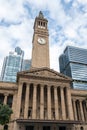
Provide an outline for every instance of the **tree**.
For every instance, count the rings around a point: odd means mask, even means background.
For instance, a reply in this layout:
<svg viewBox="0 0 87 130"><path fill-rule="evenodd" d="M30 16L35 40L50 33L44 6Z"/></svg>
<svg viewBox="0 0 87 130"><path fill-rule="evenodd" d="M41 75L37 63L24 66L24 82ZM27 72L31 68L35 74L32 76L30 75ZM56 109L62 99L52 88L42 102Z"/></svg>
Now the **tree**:
<svg viewBox="0 0 87 130"><path fill-rule="evenodd" d="M5 124L9 123L11 114L13 113L12 109L7 105L4 105L0 104L0 124L3 125L7 125Z"/></svg>

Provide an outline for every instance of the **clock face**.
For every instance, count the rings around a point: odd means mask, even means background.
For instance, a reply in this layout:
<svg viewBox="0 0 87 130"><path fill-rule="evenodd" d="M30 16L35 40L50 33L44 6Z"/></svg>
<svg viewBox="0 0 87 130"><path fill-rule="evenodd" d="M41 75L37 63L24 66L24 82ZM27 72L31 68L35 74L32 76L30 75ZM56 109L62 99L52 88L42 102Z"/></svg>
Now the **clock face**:
<svg viewBox="0 0 87 130"><path fill-rule="evenodd" d="M38 37L38 43L43 44L47 43L46 42L46 40L45 39L40 37L39 39Z"/></svg>

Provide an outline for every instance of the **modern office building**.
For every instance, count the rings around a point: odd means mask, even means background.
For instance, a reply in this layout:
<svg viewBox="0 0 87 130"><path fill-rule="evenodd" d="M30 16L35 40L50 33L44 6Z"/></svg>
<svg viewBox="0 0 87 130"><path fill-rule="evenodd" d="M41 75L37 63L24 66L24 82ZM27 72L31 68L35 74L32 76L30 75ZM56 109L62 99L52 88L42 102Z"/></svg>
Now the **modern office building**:
<svg viewBox="0 0 87 130"><path fill-rule="evenodd" d="M3 64L1 75L1 80L4 81L12 82L16 82L17 71L18 72L22 70L22 65L23 61L24 51L20 50L22 49L18 47L16 47L14 52L9 52L9 55L5 57Z"/></svg>
<svg viewBox="0 0 87 130"><path fill-rule="evenodd" d="M27 70L29 70L31 66L31 60L25 59L23 61L22 67L22 71Z"/></svg>
<svg viewBox="0 0 87 130"><path fill-rule="evenodd" d="M47 20L43 15L41 11L38 16L36 18L34 24L34 29L32 54L31 69L26 71L19 72L17 75L17 79L16 83L9 82L0 82L0 98L2 103L10 105L11 108L12 106L13 113L11 116L10 122L7 125L7 129L5 130L87 130L87 90L81 90L71 89L70 85L72 81L71 78L68 77L51 69L50 70L49 49L49 37L48 26L47 28L48 22ZM0 125L0 130L3 129L2 125L1 127ZM11 102L8 100L11 99Z"/></svg>
<svg viewBox="0 0 87 130"><path fill-rule="evenodd" d="M72 87L76 89L84 89L82 90L86 89L87 91L87 49L84 49L76 47L71 46L67 46L65 50L64 49L64 53L60 56L59 61L60 68L60 72L72 78L73 80Z"/></svg>

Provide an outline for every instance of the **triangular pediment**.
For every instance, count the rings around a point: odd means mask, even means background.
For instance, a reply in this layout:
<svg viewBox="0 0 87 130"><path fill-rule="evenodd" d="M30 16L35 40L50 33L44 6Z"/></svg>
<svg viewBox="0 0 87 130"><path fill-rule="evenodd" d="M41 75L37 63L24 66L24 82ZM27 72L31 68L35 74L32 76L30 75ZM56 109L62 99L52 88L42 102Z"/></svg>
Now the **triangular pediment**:
<svg viewBox="0 0 87 130"><path fill-rule="evenodd" d="M35 69L31 69L27 71L23 71L18 73L18 75L20 75L24 76L22 75L27 76L33 76L40 77L44 77L47 78L45 77L50 78L58 79L65 80L70 80L72 79L58 72L53 70L54 69L44 68L33 68Z"/></svg>

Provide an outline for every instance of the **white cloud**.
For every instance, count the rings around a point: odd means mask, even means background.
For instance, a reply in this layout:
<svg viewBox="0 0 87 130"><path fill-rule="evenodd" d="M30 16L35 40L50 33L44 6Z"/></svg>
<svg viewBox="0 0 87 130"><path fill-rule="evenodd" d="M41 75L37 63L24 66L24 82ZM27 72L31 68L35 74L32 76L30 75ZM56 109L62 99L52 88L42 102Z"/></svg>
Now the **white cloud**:
<svg viewBox="0 0 87 130"><path fill-rule="evenodd" d="M75 38L77 35L76 31L73 27L72 29L70 26L66 28L65 31L66 36L70 38Z"/></svg>
<svg viewBox="0 0 87 130"><path fill-rule="evenodd" d="M87 4L87 0L76 0L81 4Z"/></svg>
<svg viewBox="0 0 87 130"><path fill-rule="evenodd" d="M22 5L22 0L20 3L20 0L19 1L15 0L16 1L12 0L13 1L9 0L11 1L5 0L1 0L0 3L0 19L6 19L8 21L15 21L13 22L20 20L21 20L21 18L24 14L23 6Z"/></svg>
<svg viewBox="0 0 87 130"><path fill-rule="evenodd" d="M64 2L68 3L72 1L73 0L64 0Z"/></svg>

